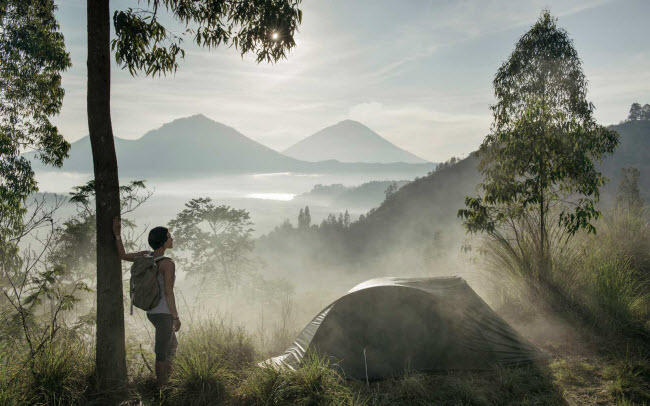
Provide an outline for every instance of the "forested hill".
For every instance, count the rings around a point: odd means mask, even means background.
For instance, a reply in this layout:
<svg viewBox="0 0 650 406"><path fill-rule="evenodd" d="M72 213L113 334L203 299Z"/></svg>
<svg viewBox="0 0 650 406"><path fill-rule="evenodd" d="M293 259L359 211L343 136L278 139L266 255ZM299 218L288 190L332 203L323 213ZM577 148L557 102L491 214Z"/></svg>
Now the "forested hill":
<svg viewBox="0 0 650 406"><path fill-rule="evenodd" d="M604 160L602 169L604 174L611 179L605 188L605 200L616 192L621 167L634 167L640 170L639 184L641 193L646 199L650 198L650 119L645 120L635 120L627 121L617 125L610 126L610 128L618 132L621 136L619 145L614 155Z"/></svg>
<svg viewBox="0 0 650 406"><path fill-rule="evenodd" d="M383 201L386 195L386 190L392 187L396 190L410 182L406 180L375 180L356 186L347 187L341 184L324 185L318 184L309 192L296 196L292 201L306 205L315 204L338 207L345 207L349 209L375 207Z"/></svg>
<svg viewBox="0 0 650 406"><path fill-rule="evenodd" d="M477 158L473 155L455 164L407 184L361 220L351 225L350 232L358 237L383 240L382 245L387 242L396 243L393 237L399 235L399 241L417 240L430 236L447 224L458 223L456 216L458 209L463 207L465 196L475 194L477 185L483 180L476 168ZM640 170L639 184L642 196L647 199L650 195L650 120L635 120L608 127L620 133L620 143L615 153L603 161L601 169L603 173L609 180L602 192L602 200L604 205L610 205L617 190L620 168L625 167L635 167ZM404 232L413 234L405 237Z"/></svg>

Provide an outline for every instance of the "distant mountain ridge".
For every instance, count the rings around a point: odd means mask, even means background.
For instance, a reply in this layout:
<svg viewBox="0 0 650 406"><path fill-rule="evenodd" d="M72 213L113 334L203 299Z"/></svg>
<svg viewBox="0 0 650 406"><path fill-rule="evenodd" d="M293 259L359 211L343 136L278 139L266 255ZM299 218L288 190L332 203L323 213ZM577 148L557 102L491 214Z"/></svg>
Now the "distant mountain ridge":
<svg viewBox="0 0 650 406"><path fill-rule="evenodd" d="M386 163L394 163L398 162L409 163L426 163L427 161L394 145L366 126L359 122L351 120L345 120L325 128L284 150L284 154L294 158L312 162L334 159L343 162Z"/></svg>
<svg viewBox="0 0 650 406"><path fill-rule="evenodd" d="M343 163L336 161L314 162L306 162L284 155L245 136L233 128L199 114L193 116L177 119L145 134L140 139L128 140L114 137L120 176L173 177L181 177L227 173L300 172L310 173L325 172L397 172L412 176L421 176L432 169L432 164L387 164ZM64 161L62 171L90 173L93 167L89 136L72 143L69 158ZM55 170L36 161L34 153L27 153L35 170Z"/></svg>
<svg viewBox="0 0 650 406"><path fill-rule="evenodd" d="M397 190L411 181L407 180L382 180L380 181L370 181L357 186L346 186L339 184L324 185L320 184L315 185L311 191L294 197L293 201L309 204L313 203L338 207L359 208L370 208L379 205L386 197L386 191L389 186L394 185Z"/></svg>

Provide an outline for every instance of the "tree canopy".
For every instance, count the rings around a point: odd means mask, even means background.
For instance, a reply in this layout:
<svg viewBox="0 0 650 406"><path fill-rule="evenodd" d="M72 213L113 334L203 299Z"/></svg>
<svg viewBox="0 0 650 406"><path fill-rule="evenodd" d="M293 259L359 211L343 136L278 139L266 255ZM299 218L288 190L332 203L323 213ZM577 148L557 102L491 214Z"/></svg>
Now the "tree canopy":
<svg viewBox="0 0 650 406"><path fill-rule="evenodd" d="M53 0L0 0L0 216L4 232L15 232L21 225L25 201L30 194L39 190L29 160L19 155L29 149L36 149L38 159L45 163L60 167L71 146L49 119L60 112L64 91L61 84L61 73L72 65L64 44L64 39L54 14L56 8Z"/></svg>
<svg viewBox="0 0 650 406"><path fill-rule="evenodd" d="M631 106L628 117L628 121L646 120L650 120L650 104L646 104L642 106L638 103L633 103Z"/></svg>
<svg viewBox="0 0 650 406"><path fill-rule="evenodd" d="M113 18L116 36L112 43L112 48L115 53L116 61L134 75L141 70L148 75L164 74L177 71L178 59L184 57L183 42L188 37L198 45L210 48L225 45L233 46L243 54L251 52L255 54L257 62L273 62L286 57L286 52L295 46L294 34L302 19L302 13L298 6L302 0L271 1L267 0L244 1L230 0L204 1L183 0L148 0L140 3L146 4L148 8L129 8L123 11L115 11ZM186 29L177 34L160 22L159 10L164 10Z"/></svg>
<svg viewBox="0 0 650 406"><path fill-rule="evenodd" d="M491 107L494 119L490 134L486 136L479 150L479 169L486 178L478 187L483 196L467 197L465 209L458 210L469 232L493 231L508 218L532 212L536 215L543 245L549 210L557 206L559 210L556 219L568 232L573 233L582 228L595 232L592 221L600 215L594 205L599 198L599 188L606 180L594 165L604 156L613 152L618 143L618 134L596 123L593 117L594 106L586 100L587 84L578 55L567 32L557 27L556 20L545 10L534 26L520 39L511 55L498 70L493 83L497 103Z"/></svg>

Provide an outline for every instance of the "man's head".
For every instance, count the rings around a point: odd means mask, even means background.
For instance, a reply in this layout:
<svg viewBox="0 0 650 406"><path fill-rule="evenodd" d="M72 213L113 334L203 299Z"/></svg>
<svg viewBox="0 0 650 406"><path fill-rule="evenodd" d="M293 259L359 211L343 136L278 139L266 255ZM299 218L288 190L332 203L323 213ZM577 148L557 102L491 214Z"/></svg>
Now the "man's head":
<svg viewBox="0 0 650 406"><path fill-rule="evenodd" d="M167 248L172 248L173 240L170 235L169 230L165 227L159 226L154 228L149 232L148 241L149 244L152 249L155 250L162 247Z"/></svg>

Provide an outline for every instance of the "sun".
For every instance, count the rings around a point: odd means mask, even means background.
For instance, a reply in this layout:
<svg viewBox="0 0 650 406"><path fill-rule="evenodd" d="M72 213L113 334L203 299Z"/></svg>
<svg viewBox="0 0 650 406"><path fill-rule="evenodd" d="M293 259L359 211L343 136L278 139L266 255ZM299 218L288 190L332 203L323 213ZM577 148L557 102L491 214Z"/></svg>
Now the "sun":
<svg viewBox="0 0 650 406"><path fill-rule="evenodd" d="M277 40L279 36L277 32L274 32L272 35L272 39L275 40Z"/></svg>

